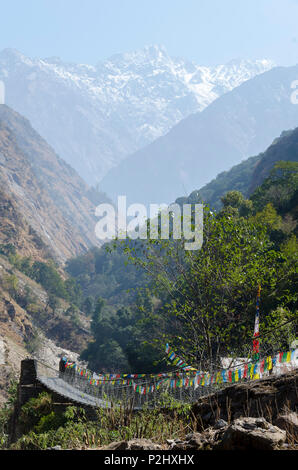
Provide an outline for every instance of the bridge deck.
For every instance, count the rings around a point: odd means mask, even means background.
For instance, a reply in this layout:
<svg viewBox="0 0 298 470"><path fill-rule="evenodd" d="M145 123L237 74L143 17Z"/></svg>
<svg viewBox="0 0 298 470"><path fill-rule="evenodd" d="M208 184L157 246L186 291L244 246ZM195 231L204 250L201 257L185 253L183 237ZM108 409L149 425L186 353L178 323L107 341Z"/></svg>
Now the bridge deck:
<svg viewBox="0 0 298 470"><path fill-rule="evenodd" d="M110 403L88 394L74 387L60 378L58 377L54 377L38 376L38 381L52 391L57 393L62 396L70 400L83 405L88 405L94 407L110 408Z"/></svg>

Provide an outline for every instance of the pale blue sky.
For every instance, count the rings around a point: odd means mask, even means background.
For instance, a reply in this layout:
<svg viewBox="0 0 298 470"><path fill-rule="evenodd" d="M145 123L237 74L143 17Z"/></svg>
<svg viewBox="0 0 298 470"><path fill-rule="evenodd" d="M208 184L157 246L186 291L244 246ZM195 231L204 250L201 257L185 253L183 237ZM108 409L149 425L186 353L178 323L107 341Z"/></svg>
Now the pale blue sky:
<svg viewBox="0 0 298 470"><path fill-rule="evenodd" d="M198 63L208 65L226 62L234 58L270 58L280 65L289 65L298 63L298 0L4 0L0 0L0 50L9 47L15 48L27 55L35 57L43 57L58 56L67 61L93 64L108 57L113 54L137 49L149 44L164 44L171 55L185 57Z"/></svg>

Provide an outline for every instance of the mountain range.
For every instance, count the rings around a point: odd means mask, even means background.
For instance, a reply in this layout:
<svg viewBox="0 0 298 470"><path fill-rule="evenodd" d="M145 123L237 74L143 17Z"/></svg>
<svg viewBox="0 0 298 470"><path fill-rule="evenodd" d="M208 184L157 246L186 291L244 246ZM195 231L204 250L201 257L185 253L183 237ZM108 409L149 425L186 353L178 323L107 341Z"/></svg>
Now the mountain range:
<svg viewBox="0 0 298 470"><path fill-rule="evenodd" d="M181 58L170 57L163 46L149 46L137 51L116 55L95 65L66 63L58 58L30 58L13 49L6 49L0 52L0 78L5 84L6 104L30 120L31 124L44 139L51 145L58 155L71 165L88 184L96 185L109 170L117 165L125 157L142 148L167 132L176 124L193 113L201 111L217 98L255 76L272 68L274 64L269 60L234 60L224 65L209 67L199 65Z"/></svg>
<svg viewBox="0 0 298 470"><path fill-rule="evenodd" d="M295 128L298 124L298 106L292 103L291 97L293 90L290 85L298 78L298 65L291 67L276 67L247 81L216 99L205 109L182 120L165 135L128 157L106 175L101 183L101 187L115 200L118 195L126 195L129 203L169 203L175 200L179 194L184 196L210 182L218 173L225 171L249 157L263 152L282 131Z"/></svg>

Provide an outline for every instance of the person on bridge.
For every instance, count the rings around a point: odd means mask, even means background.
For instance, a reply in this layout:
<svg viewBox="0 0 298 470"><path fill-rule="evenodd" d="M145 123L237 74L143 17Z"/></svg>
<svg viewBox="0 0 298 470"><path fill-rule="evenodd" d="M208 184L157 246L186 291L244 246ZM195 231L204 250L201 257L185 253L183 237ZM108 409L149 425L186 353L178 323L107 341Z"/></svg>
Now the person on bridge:
<svg viewBox="0 0 298 470"><path fill-rule="evenodd" d="M59 363L59 374L60 378L61 376L65 371L65 367L67 362L67 358L64 356L62 356Z"/></svg>

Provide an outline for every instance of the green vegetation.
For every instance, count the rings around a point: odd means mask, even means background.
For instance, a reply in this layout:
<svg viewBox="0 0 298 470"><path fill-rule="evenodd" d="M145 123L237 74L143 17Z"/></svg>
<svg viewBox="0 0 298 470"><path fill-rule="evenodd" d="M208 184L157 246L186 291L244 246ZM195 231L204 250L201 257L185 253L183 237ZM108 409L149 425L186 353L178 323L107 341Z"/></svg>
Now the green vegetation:
<svg viewBox="0 0 298 470"><path fill-rule="evenodd" d="M249 354L254 321L255 301L258 283L262 284L262 332L269 331L276 319L285 317L288 321L296 315L297 217L297 162L278 162L260 187L247 199L241 191L234 189L221 196L221 210L212 213L206 206L204 216L204 244L199 252L187 252L180 241L142 241L108 244L101 248L93 248L87 253L66 262L67 279L62 275L53 261L42 262L20 257L10 245L0 246L0 251L8 257L12 265L43 286L49 294L44 316L62 309L63 300L69 303L64 313L76 328L80 326L79 311L90 317L93 339L80 356L89 362L89 367L97 371L149 373L168 368L164 356L164 346L167 341L188 361L195 364L217 361L220 355ZM13 273L2 279L5 289L32 315L41 314L33 294L28 286L20 291L17 278ZM263 352L278 347L287 347L287 342L278 335L262 341ZM247 181L257 161L255 156L247 167ZM188 201L195 203L198 199L195 193ZM238 178L242 167L242 163L234 176ZM38 336L31 344L38 348ZM286 338L296 333L293 328Z"/></svg>
<svg viewBox="0 0 298 470"><path fill-rule="evenodd" d="M69 406L65 409L62 405L61 410L54 409L52 396L47 393L42 393L35 399L29 400L22 408L19 423L22 427L23 436L9 448L17 450L43 450L55 446L60 445L62 449L81 449L87 447L98 447L106 445L114 441L129 440L133 438L147 438L160 443L165 443L167 439L174 436L182 438L188 433L196 428L196 421L194 417L190 417L190 406L174 403L165 396L161 398L160 406L166 405L167 409L162 411L158 408L153 410L145 409L139 412L134 412L129 408L98 409L94 420L88 421L84 409Z"/></svg>
<svg viewBox="0 0 298 470"><path fill-rule="evenodd" d="M14 267L39 284L45 289L48 294L48 306L54 310L59 306L59 298L71 303L81 308L82 298L82 292L79 284L72 278L68 277L65 281L59 272L57 267L51 259L47 263L40 261L34 261L29 257L22 257L16 253L15 248L11 245L0 245L0 253L6 256L12 265ZM14 299L18 296L18 278L13 274L4 278L3 288L9 292ZM27 294L23 300L28 306L29 302L30 290L27 285Z"/></svg>
<svg viewBox="0 0 298 470"><path fill-rule="evenodd" d="M132 372L138 370L145 372L160 371L160 366L159 361L163 359L163 354L156 350L153 345L147 343L142 329L146 326L146 334L148 334L152 328L153 324L148 325L147 318L148 311L152 314L153 310L149 291L145 289L137 300L137 304L130 308L123 306L116 310L113 306L107 305L103 299L98 298L94 311L91 324L91 329L94 339L88 346L86 350L81 354L81 358L88 361L89 367L95 370L120 370L128 372Z"/></svg>
<svg viewBox="0 0 298 470"><path fill-rule="evenodd" d="M164 357L164 346L167 341L193 365L217 361L220 355L249 355L251 351L251 338L253 333L256 295L258 284L262 285L261 310L261 330L266 335L262 339L262 349L265 353L288 346L288 341L296 335L295 322L289 324L286 335L269 333L274 325L296 318L297 286L297 162L281 162L276 164L270 175L248 200L240 191L232 190L221 197L222 209L215 214L205 207L204 220L204 245L198 252L185 251L181 241L142 241L114 243L100 249L94 249L82 256L69 262L67 267L68 271L82 287L87 308L92 315L92 331L94 339L82 354L93 370L149 372L167 368L166 364L161 362Z"/></svg>
<svg viewBox="0 0 298 470"><path fill-rule="evenodd" d="M14 411L14 407L17 397L17 387L18 383L15 378L11 378L10 383L8 389L8 398L6 402L0 409L0 449L5 449L8 447L9 429L9 425Z"/></svg>
<svg viewBox="0 0 298 470"><path fill-rule="evenodd" d="M293 162L281 161L276 163L273 169L261 186L257 188L251 198L256 211L260 211L268 203L272 204L278 212L282 215L290 214L297 215L298 187L298 162Z"/></svg>
<svg viewBox="0 0 298 470"><path fill-rule="evenodd" d="M7 274L3 276L2 281L2 285L3 289L7 291L13 299L17 295L19 282L18 283L18 278L13 274Z"/></svg>
<svg viewBox="0 0 298 470"><path fill-rule="evenodd" d="M139 287L143 287L148 281L144 272L128 263L128 258L120 247L112 251L111 245L107 244L102 248L93 248L86 254L70 260L66 264L66 271L76 282L82 289L84 296L83 306L91 313L98 297L109 299L109 304L115 306L130 305L135 297L135 290Z"/></svg>
<svg viewBox="0 0 298 470"><path fill-rule="evenodd" d="M114 370L133 371L138 370L146 372L157 371L159 367L158 362L164 357L154 346L147 344L139 325L147 324L147 311L153 311L155 300L150 291L149 285L151 281L143 270L129 263L128 257L120 246L114 248L109 244L100 249L94 247L86 254L68 261L66 269L68 273L81 287L84 299L81 304L81 310L92 317L91 327L94 339L82 354L82 358L89 361L89 366L95 370ZM147 326L147 333L152 329L152 324Z"/></svg>

